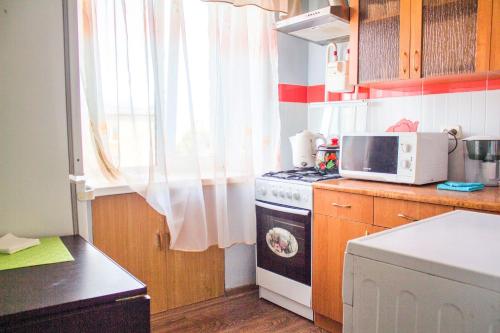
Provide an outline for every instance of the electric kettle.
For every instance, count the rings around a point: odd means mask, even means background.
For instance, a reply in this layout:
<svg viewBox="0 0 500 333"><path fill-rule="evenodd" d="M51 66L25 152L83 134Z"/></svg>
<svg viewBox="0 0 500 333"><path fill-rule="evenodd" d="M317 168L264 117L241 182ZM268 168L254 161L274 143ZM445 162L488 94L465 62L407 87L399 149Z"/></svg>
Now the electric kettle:
<svg viewBox="0 0 500 333"><path fill-rule="evenodd" d="M292 147L293 163L294 167L301 168L314 167L315 163L315 156L318 146L322 144L324 145L326 144L326 140L324 136L320 134L314 134L307 130L305 130L289 138Z"/></svg>

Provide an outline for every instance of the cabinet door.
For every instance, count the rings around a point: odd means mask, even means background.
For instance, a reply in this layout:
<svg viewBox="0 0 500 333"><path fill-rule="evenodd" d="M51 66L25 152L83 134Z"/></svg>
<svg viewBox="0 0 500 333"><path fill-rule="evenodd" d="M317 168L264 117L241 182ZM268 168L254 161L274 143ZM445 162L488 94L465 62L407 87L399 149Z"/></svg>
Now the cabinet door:
<svg viewBox="0 0 500 333"><path fill-rule="evenodd" d="M137 278L147 285L148 293L151 298L151 314L167 310L167 261L166 254L167 246L165 218L149 206L142 197L137 194L116 195L99 197L92 202L93 234L93 243L100 249Z"/></svg>
<svg viewBox="0 0 500 333"><path fill-rule="evenodd" d="M215 245L203 252L190 252L167 250L168 276L168 288L167 292L169 309L199 302L224 295L224 249L220 249Z"/></svg>
<svg viewBox="0 0 500 333"><path fill-rule="evenodd" d="M318 313L335 321L342 322L342 279L345 248L349 240L364 236L371 232L372 226L367 224L347 221L317 214L314 216L313 237L313 310Z"/></svg>
<svg viewBox="0 0 500 333"><path fill-rule="evenodd" d="M412 15L410 65L410 77L414 78L476 73L482 71L487 71L489 66L492 0L412 0Z"/></svg>
<svg viewBox="0 0 500 333"><path fill-rule="evenodd" d="M403 79L409 78L410 19L411 15L411 4L410 0L359 0L353 2L356 7L352 9L359 14L356 18L358 22L358 73L360 83L392 80L400 78Z"/></svg>
<svg viewBox="0 0 500 333"><path fill-rule="evenodd" d="M142 197L137 194L128 195L128 219L129 242L128 246L129 250L129 262L130 272L146 283L151 300L151 313L156 313L164 311L168 309L167 288L168 290L167 277L167 261L166 254L168 247L166 218L150 207Z"/></svg>

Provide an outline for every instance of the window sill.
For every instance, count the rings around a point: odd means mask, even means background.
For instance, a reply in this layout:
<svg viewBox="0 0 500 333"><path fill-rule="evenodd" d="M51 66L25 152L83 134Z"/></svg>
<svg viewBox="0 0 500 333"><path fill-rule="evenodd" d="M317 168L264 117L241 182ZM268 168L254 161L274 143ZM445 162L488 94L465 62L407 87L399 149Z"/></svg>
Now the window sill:
<svg viewBox="0 0 500 333"><path fill-rule="evenodd" d="M136 192L126 184L122 184L102 183L97 184L88 184L94 189L95 197L115 195L131 193ZM234 177L229 177L227 180L227 184L242 184L248 181L248 177L242 176L238 176ZM213 179L202 179L202 185L205 187L214 186L218 183Z"/></svg>

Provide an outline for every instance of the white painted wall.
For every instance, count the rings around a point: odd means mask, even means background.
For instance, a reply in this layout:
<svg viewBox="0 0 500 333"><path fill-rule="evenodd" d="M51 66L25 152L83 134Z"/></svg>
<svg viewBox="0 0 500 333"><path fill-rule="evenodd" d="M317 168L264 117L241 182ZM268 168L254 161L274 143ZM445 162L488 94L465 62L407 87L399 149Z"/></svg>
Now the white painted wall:
<svg viewBox="0 0 500 333"><path fill-rule="evenodd" d="M243 286L255 284L256 280L255 274L256 268L255 245L236 244L225 250L225 289L231 289Z"/></svg>
<svg viewBox="0 0 500 333"><path fill-rule="evenodd" d="M9 232L25 236L65 235L73 233L69 180L65 93L62 10L62 1L50 0L0 0L0 196L0 235Z"/></svg>
<svg viewBox="0 0 500 333"><path fill-rule="evenodd" d="M278 49L279 83L286 84L308 86L308 75L309 43L305 41L282 33L278 33ZM288 103L280 102L281 131L281 168L285 170L293 168L292 159L291 145L289 141L289 137L307 128L307 120L308 108L306 103Z"/></svg>

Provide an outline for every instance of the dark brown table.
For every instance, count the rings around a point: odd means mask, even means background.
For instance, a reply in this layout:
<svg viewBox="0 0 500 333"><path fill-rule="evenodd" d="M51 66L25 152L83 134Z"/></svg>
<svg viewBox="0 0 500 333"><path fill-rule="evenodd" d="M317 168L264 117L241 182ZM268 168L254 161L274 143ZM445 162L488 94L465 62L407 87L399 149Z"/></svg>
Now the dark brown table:
<svg viewBox="0 0 500 333"><path fill-rule="evenodd" d="M78 236L60 237L76 261L2 271L0 271L0 332L119 332L150 332L150 301L145 285L93 246Z"/></svg>

